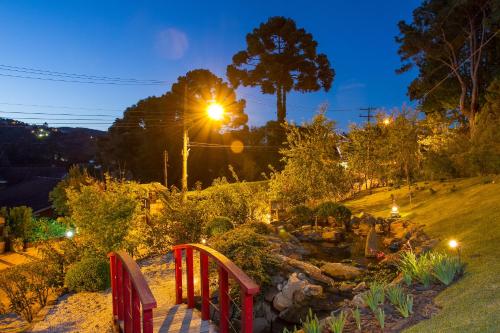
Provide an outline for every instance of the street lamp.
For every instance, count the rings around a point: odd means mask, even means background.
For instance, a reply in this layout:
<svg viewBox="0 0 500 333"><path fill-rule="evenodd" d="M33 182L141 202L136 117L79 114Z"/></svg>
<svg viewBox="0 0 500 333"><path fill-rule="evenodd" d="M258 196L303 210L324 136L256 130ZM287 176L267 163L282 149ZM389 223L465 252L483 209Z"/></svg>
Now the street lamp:
<svg viewBox="0 0 500 333"><path fill-rule="evenodd" d="M188 148L189 144L189 128L184 119L183 142L183 147L182 154L183 158L182 171L182 197L183 201L187 201L188 181L188 175L187 171L189 150ZM209 118L215 121L221 121L224 117L224 107L220 104L214 101L213 101L208 104L206 108L206 112ZM185 97L185 112L187 108L187 97ZM187 96L187 91L185 93Z"/></svg>

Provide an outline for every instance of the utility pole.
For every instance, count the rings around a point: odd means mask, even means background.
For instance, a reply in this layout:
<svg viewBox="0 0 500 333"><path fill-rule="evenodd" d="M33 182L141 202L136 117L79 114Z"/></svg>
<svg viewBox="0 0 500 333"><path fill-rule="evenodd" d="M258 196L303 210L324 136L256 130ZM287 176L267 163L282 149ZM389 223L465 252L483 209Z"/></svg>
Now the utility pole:
<svg viewBox="0 0 500 333"><path fill-rule="evenodd" d="M189 142L188 125L186 121L187 113L187 91L188 93L187 81L185 84L184 98L183 123L183 144L182 155L183 159L182 172L182 199L185 203L187 199L188 183L188 173L187 166L188 168Z"/></svg>
<svg viewBox="0 0 500 333"><path fill-rule="evenodd" d="M163 153L163 160L164 178L164 184L167 189L168 189L168 169L167 171L168 165L168 151L165 149Z"/></svg>
<svg viewBox="0 0 500 333"><path fill-rule="evenodd" d="M368 125L367 131L368 129L367 135L368 133L367 148L366 146L367 152L365 164L366 169L365 174L365 189L369 190L368 189L368 182L369 178L368 175L370 171L369 164L370 166L370 154L371 146L370 148L372 138L370 137L371 135L371 120L374 116L371 112L377 109L374 107L369 106L369 107L359 109L362 111L367 111L366 115L360 114L359 117L362 118L366 118L369 126ZM371 189L371 185L370 183L370 187Z"/></svg>
<svg viewBox="0 0 500 333"><path fill-rule="evenodd" d="M375 116L372 113L372 111L374 111L377 109L374 107L370 107L372 106L365 108L360 108L361 111L366 111L367 113L366 115L360 114L359 117L362 118L366 118L368 123L370 124L371 123L371 119Z"/></svg>

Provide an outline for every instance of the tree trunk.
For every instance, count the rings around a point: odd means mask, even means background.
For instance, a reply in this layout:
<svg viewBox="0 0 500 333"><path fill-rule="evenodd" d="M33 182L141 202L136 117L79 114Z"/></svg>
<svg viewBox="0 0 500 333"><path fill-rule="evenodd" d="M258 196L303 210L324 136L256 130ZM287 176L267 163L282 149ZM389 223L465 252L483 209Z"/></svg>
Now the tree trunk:
<svg viewBox="0 0 500 333"><path fill-rule="evenodd" d="M282 108L283 108L282 103L282 90L281 86L278 86L277 89L277 120L279 123L283 123L285 119L284 118Z"/></svg>
<svg viewBox="0 0 500 333"><path fill-rule="evenodd" d="M282 87L282 103L281 107L282 113L282 121L283 123L286 119L286 112L287 114L286 105L286 95L287 93L284 87Z"/></svg>

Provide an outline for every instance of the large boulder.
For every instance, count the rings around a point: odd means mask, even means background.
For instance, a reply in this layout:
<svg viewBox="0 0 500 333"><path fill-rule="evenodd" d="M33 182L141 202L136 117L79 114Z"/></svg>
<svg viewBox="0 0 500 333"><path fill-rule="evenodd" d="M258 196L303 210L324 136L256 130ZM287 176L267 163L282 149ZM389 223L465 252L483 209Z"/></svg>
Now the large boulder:
<svg viewBox="0 0 500 333"><path fill-rule="evenodd" d="M306 280L303 274L292 273L287 282L283 287L281 291L275 295L272 301L273 306L276 310L281 312L291 307L296 307L308 302L317 297L321 297L323 293L323 289L321 286L313 284ZM303 279L299 278L303 276Z"/></svg>
<svg viewBox="0 0 500 333"><path fill-rule="evenodd" d="M354 279L360 276L363 272L362 270L356 267L340 263L327 263L321 267L321 271L325 274L331 277L336 279L349 280Z"/></svg>

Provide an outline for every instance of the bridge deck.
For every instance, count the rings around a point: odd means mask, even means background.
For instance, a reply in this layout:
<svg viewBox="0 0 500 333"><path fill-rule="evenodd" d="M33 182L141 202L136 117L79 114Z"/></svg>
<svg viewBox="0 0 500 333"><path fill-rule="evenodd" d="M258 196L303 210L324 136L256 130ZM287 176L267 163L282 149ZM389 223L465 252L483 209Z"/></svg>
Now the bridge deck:
<svg viewBox="0 0 500 333"><path fill-rule="evenodd" d="M217 333L218 331L215 325L214 325L209 321L203 321L201 318L201 313L195 309L188 309L186 305L182 304L183 305L176 305L172 307L166 307L158 308L153 310L153 325L155 333Z"/></svg>

